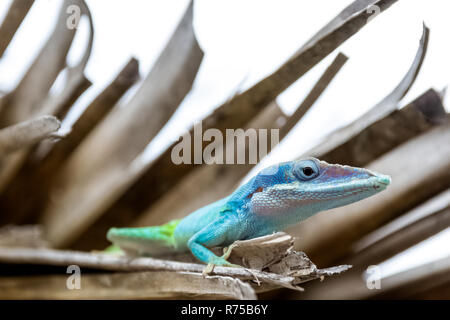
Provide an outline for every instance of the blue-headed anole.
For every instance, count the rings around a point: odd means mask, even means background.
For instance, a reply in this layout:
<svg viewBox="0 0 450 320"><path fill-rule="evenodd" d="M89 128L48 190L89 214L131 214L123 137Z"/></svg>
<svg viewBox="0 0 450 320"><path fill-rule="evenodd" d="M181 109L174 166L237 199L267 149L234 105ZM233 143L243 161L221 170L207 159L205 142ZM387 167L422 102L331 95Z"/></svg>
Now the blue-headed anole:
<svg viewBox="0 0 450 320"><path fill-rule="evenodd" d="M219 246L230 246L234 241L250 239L274 233L296 224L322 211L346 205L371 196L385 189L390 184L390 177L366 169L327 163L314 158L281 163L264 169L227 197L199 209L180 220L174 220L164 225L158 226L131 228L111 228L107 234L107 239L125 251L140 255L156 256L167 253L189 251L199 260L212 266L236 266L226 260L228 253L220 257L215 255L209 248Z"/></svg>

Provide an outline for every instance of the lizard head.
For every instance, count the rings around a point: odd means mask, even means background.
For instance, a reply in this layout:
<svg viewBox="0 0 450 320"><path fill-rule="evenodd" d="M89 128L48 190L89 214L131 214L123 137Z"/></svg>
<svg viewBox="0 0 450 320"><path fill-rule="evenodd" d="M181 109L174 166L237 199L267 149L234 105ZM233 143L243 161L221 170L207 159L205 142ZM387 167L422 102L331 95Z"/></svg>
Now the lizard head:
<svg viewBox="0 0 450 320"><path fill-rule="evenodd" d="M349 204L371 196L385 189L389 184L391 180L389 176L374 172L367 169L329 163L312 158L282 163L264 169L250 181L252 193L250 199L250 205L254 214L275 217L280 215L293 213L301 221L318 212Z"/></svg>

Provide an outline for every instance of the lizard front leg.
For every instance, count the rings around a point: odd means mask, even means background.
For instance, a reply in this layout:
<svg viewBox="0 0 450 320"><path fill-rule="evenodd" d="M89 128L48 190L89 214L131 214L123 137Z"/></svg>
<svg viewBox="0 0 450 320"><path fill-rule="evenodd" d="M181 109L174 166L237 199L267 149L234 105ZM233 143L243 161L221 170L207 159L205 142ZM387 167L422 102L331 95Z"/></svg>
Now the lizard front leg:
<svg viewBox="0 0 450 320"><path fill-rule="evenodd" d="M210 273L215 265L219 266L236 267L243 267L231 263L226 260L227 256L225 255L221 257L217 256L210 250L206 247L210 247L222 245L226 240L230 238L230 234L235 228L234 219L225 217L221 217L205 227L190 238L187 244L188 247L194 256L201 261L208 264L203 273L204 274Z"/></svg>

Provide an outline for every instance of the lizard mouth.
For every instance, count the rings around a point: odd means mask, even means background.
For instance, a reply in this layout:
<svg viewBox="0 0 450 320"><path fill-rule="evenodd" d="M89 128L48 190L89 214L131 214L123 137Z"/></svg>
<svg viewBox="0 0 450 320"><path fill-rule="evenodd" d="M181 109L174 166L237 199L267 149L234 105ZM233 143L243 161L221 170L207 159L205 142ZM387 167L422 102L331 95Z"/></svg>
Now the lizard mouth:
<svg viewBox="0 0 450 320"><path fill-rule="evenodd" d="M389 176L376 174L364 179L357 179L340 183L328 188L321 188L322 195L315 195L319 198L323 197L331 199L338 199L342 197L347 198L353 197L358 195L362 195L367 194L364 197L383 191L390 184L391 180Z"/></svg>
<svg viewBox="0 0 450 320"><path fill-rule="evenodd" d="M390 184L391 180L390 176L378 174L374 176L370 178L368 178L373 180L373 185L374 189L378 190L379 189L384 189Z"/></svg>

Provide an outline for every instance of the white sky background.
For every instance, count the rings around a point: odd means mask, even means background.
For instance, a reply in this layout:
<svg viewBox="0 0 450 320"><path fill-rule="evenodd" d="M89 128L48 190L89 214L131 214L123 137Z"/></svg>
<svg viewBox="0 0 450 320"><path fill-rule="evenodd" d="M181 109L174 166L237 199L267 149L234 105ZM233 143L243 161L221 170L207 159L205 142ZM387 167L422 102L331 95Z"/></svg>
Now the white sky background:
<svg viewBox="0 0 450 320"><path fill-rule="evenodd" d="M348 0L196 0L194 8L194 25L196 34L205 56L192 90L168 124L147 148L142 159L151 160L196 121L201 119L233 94L238 87L241 92L272 72L287 59L317 31L352 1ZM401 0L373 20L338 49L349 56L349 60L311 110L272 154L263 162L264 166L277 162L289 160L303 153L328 133L361 115L391 91L406 73L415 55L421 34L423 21L431 30L428 51L421 71L415 83L403 102L407 103L431 87L440 90L450 83L450 43L448 33L450 29L450 0ZM69 126L81 111L109 82L133 55L139 60L142 76L146 75L164 47L188 5L188 0L86 0L94 20L95 34L93 50L85 74L94 84L78 101L65 124ZM57 0L37 0L0 62L0 91L12 90L25 72L52 29L61 1ZM286 114L292 113L336 55L336 51L305 75L277 99ZM436 236L431 245L422 246L430 259L436 256L450 253L447 245L450 234L449 229ZM79 58L86 42L86 25L82 23L69 56L69 64L74 64ZM403 268L413 261L420 261L416 249L386 267L386 273ZM0 20L4 15L12 0L0 0ZM60 89L60 80L53 89ZM447 110L450 101L446 97Z"/></svg>

